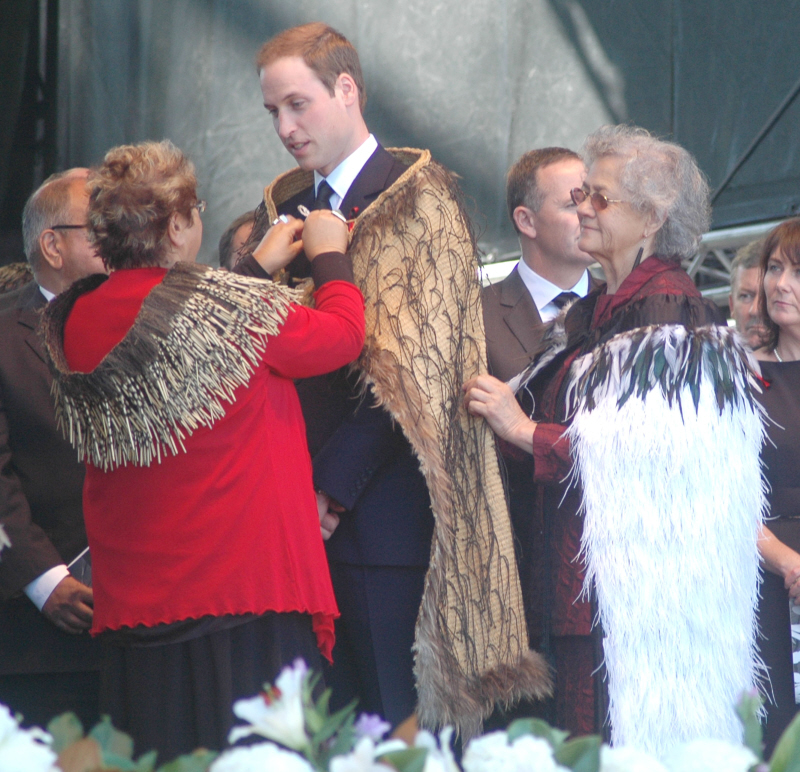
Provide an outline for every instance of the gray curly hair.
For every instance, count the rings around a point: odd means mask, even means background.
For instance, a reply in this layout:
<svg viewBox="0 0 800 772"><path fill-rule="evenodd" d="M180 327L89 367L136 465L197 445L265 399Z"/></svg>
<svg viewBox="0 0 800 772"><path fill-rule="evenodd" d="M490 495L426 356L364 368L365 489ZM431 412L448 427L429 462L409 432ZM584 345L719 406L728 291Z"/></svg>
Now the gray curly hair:
<svg viewBox="0 0 800 772"><path fill-rule="evenodd" d="M582 152L587 168L598 159L609 156L617 156L625 159L619 181L630 205L643 214L655 213L659 218L664 217L664 224L655 235L654 248L655 254L679 260L691 257L695 252L702 236L709 228L711 211L709 200L709 187L705 177L691 154L677 144L658 139L642 128L628 125L602 126L587 137Z"/></svg>

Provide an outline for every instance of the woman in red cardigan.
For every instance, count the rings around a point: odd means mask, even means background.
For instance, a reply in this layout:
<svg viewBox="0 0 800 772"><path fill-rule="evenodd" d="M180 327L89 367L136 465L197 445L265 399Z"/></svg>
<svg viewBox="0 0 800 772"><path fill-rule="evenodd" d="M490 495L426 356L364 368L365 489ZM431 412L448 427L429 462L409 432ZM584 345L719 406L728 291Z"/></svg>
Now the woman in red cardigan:
<svg viewBox="0 0 800 772"><path fill-rule="evenodd" d="M336 609L323 548L303 420L293 380L334 370L358 357L364 341L363 301L346 258L347 228L329 212L315 212L305 221L276 222L253 254L268 273L284 267L302 248L314 264L315 310L298 305L294 292L271 282L238 276L193 263L201 243L203 202L197 200L194 167L170 142L115 147L90 177L90 234L111 273L81 281L51 304L46 321L47 342L57 371L58 407L65 430L87 464L83 508L93 561L95 610L93 631L110 645L103 700L116 725L132 734L141 753L155 746L164 759L199 746L221 748L232 723L232 700L253 693L299 655L318 667L320 652L330 660Z"/></svg>

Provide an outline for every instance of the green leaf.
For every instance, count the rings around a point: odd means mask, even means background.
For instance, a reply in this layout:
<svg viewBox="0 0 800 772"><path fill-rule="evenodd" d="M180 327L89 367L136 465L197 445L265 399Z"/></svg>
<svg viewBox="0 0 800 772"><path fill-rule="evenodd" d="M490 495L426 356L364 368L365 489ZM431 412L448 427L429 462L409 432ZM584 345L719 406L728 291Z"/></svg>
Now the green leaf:
<svg viewBox="0 0 800 772"><path fill-rule="evenodd" d="M760 762L763 758L763 732L758 716L758 712L764 700L756 693L752 694L744 693L736 707L737 713L744 727L744 744L753 751Z"/></svg>
<svg viewBox="0 0 800 772"><path fill-rule="evenodd" d="M135 772L153 772L158 755L156 750L152 750L141 756L135 763L134 768Z"/></svg>
<svg viewBox="0 0 800 772"><path fill-rule="evenodd" d="M546 722L540 719L530 718L514 720L508 727L507 734L509 743L524 735L532 735L546 740L554 750L561 746L569 735L568 732L553 728Z"/></svg>
<svg viewBox="0 0 800 772"><path fill-rule="evenodd" d="M130 759L111 752L103 752L103 769L112 769L119 772L139 772L135 763Z"/></svg>
<svg viewBox="0 0 800 772"><path fill-rule="evenodd" d="M133 741L128 735L114 728L108 715L103 715L101 720L90 732L88 736L97 741L106 759L111 754L122 759L131 760L133 752Z"/></svg>
<svg viewBox="0 0 800 772"><path fill-rule="evenodd" d="M427 750L423 748L410 748L402 750L393 751L383 755L376 760L388 764L400 772L422 772L425 766L427 754Z"/></svg>
<svg viewBox="0 0 800 772"><path fill-rule="evenodd" d="M600 759L601 737L596 735L592 735L574 739L563 744L555 751L554 756L558 763L569 768L575 772L599 772L600 766Z"/></svg>
<svg viewBox="0 0 800 772"><path fill-rule="evenodd" d="M780 738L770 761L770 772L800 772L800 714L797 714Z"/></svg>
<svg viewBox="0 0 800 772"><path fill-rule="evenodd" d="M206 772L211 764L219 754L216 752L203 749L198 749L191 754L183 755L164 765L158 768L158 772Z"/></svg>
<svg viewBox="0 0 800 772"><path fill-rule="evenodd" d="M70 711L52 719L48 724L46 730L53 737L52 750L57 754L73 743L83 739L84 735L84 729L82 724L76 715Z"/></svg>

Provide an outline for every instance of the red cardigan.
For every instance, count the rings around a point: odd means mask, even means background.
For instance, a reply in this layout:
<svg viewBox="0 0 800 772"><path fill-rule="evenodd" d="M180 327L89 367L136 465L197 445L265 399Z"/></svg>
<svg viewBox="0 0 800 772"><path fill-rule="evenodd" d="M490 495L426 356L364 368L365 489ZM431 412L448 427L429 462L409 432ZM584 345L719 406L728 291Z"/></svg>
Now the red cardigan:
<svg viewBox="0 0 800 772"><path fill-rule="evenodd" d="M92 633L136 625L149 626L212 615L276 612L311 613L320 651L330 660L334 637L333 620L338 615L321 538L303 419L292 379L320 374L340 367L358 357L364 341L363 296L352 283L332 280L316 290L316 310L294 305L276 337L269 338L262 364L213 427L197 429L185 442L186 451L147 467L127 465L105 472L88 463L84 492L84 515L92 553L95 609ZM64 329L64 352L71 370L90 372L129 331L148 292L165 278L165 268L119 270L95 290L82 296L75 304Z"/></svg>

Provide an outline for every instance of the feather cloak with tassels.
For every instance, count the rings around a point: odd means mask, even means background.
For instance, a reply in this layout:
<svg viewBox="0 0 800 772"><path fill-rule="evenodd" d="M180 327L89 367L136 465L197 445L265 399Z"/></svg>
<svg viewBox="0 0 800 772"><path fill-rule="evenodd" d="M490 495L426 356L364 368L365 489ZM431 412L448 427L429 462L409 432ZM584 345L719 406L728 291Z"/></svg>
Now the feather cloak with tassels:
<svg viewBox="0 0 800 772"><path fill-rule="evenodd" d="M757 364L736 333L726 327L665 324L627 330L607 338L571 363L565 381L567 433L573 464L570 483L581 487L583 523L580 560L585 564L584 597L595 596L606 667L612 744L636 747L662 757L674 744L706 736L740 743L743 729L734 709L742 693L756 686L762 666L757 653L755 613L759 581L758 531L765 511L765 490L758 457L764 436L763 415L752 394L759 388ZM569 350L564 313L548 328L546 353L511 385L521 390L552 361Z"/></svg>
<svg viewBox="0 0 800 772"><path fill-rule="evenodd" d="M766 501L759 460L764 434L762 413L753 396L758 365L732 329L713 326L690 329L677 324L642 328L617 335L573 364L567 402L575 412L567 434L583 494L584 527L581 548L586 567L584 592L596 592L608 682L612 743L640 748L661 758L674 744L707 737L741 743L742 727L735 710L742 693L755 687L758 675L756 604L760 579L757 541Z"/></svg>
<svg viewBox="0 0 800 772"><path fill-rule="evenodd" d="M435 524L430 563L417 624L415 671L418 695L417 717L426 728L452 724L467 738L477 733L496 703L506 704L524 697L540 698L550 693L550 676L544 660L529 648L511 529L492 434L484 422L467 416L462 407L461 384L487 368L475 241L452 175L431 159L429 151L397 149L389 151L410 168L359 215L352 230L350 250L355 277L366 301L367 342L358 363L364 389L371 386L377 400L400 426L418 458L429 490ZM266 214L271 222L282 202L314 182L311 173L294 170L277 178L265 191Z"/></svg>

